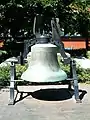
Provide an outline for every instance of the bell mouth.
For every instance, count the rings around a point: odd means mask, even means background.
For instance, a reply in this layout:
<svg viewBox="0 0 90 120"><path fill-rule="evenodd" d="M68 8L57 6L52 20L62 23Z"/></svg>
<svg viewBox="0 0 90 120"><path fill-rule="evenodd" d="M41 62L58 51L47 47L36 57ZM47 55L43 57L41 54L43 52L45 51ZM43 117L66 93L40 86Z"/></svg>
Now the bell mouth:
<svg viewBox="0 0 90 120"><path fill-rule="evenodd" d="M67 79L67 75L64 71L60 69L57 71L55 71L55 72L46 68L39 67L36 69L37 68L34 69L30 68L29 70L29 68L22 74L21 79L24 79L22 80L33 82L42 83L57 82L62 81Z"/></svg>

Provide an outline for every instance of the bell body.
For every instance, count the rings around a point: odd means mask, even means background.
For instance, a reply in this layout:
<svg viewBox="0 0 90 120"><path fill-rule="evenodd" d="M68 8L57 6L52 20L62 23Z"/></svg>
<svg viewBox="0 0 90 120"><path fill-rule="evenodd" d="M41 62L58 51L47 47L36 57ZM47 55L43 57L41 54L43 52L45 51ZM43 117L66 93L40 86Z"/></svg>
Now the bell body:
<svg viewBox="0 0 90 120"><path fill-rule="evenodd" d="M66 73L62 70L61 71L60 67L58 63L57 56L57 47L55 45L51 44L37 44L31 47L31 56L29 65L27 70L22 74L21 79L32 82L56 82L61 81L66 79L67 77Z"/></svg>

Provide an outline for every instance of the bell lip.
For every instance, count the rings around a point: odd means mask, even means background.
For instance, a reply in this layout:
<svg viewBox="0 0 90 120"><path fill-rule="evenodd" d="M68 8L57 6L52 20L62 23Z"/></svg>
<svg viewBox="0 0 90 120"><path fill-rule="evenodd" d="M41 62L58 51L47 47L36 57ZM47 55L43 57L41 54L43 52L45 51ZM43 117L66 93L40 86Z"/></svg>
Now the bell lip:
<svg viewBox="0 0 90 120"><path fill-rule="evenodd" d="M24 80L24 81L28 81L33 83L55 83L55 82L65 81L67 79L67 74L66 73L63 76L61 76L61 78L60 78L60 76L57 77L56 79L48 79L47 80L45 79L45 80L43 79L43 80L38 80L38 79L37 80L36 79L35 80L32 79L32 80L29 80L29 79L25 78L25 76L23 76L23 74L22 75L21 78L22 80ZM62 78L62 79L61 79Z"/></svg>
<svg viewBox="0 0 90 120"><path fill-rule="evenodd" d="M60 82L68 80L66 79L68 78L65 79L53 81L54 80L50 81L42 81L44 82L40 81L35 81L25 80L21 78L22 80L27 81L31 83L37 83L38 85L38 83L42 84L47 83L45 84L50 83L56 83Z"/></svg>
<svg viewBox="0 0 90 120"><path fill-rule="evenodd" d="M67 84L68 80L66 79L64 80L55 81L53 82L54 81L50 82L36 82L24 80L21 81L26 81L30 83L31 86L31 84L33 85L36 84L34 85L39 85L37 84L42 85L52 85L57 84L55 85L60 84L62 84L63 81L66 81ZM28 83L28 85L29 85L29 84Z"/></svg>

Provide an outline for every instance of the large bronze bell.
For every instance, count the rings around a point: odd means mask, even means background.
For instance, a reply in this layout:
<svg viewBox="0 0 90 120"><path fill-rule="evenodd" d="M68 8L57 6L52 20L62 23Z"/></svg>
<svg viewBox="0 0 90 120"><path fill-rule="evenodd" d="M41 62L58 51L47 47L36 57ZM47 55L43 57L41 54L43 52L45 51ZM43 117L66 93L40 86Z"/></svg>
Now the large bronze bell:
<svg viewBox="0 0 90 120"><path fill-rule="evenodd" d="M62 81L67 79L67 75L66 74L62 69L61 71L57 58L57 53L59 52L63 58L65 64L70 64L70 69L71 75L70 73L70 78L68 78L68 80L73 81L74 86L74 90L76 102L81 102L79 98L78 81L76 71L76 66L75 61L73 61L70 57L69 59L65 53L64 48L64 47L61 41L59 43L60 35L59 23L58 19L52 19L51 23L52 29L52 39L50 36L47 31L44 31L44 27L40 27L41 23L39 23L40 20L38 19L38 24L36 27L36 21L37 19L35 17L34 24L33 32L34 34L36 39L34 39L32 40L34 45L31 48L31 53L29 54L30 56L30 60L28 60L28 69L22 74L21 78L24 80L37 83L42 83L57 82ZM14 87L14 83L18 80L14 80L15 70L15 66L14 61L11 61L11 72L10 89L10 100L9 105L13 105L15 101L14 98L14 89L18 87ZM32 44L31 40L29 42L30 47ZM71 89L71 85L70 83L68 88ZM52 43L54 44L51 44ZM18 90L17 91L18 93Z"/></svg>
<svg viewBox="0 0 90 120"><path fill-rule="evenodd" d="M60 68L57 58L57 54L58 50L56 45L49 43L48 44L46 43L42 44L35 44L35 45L31 47L31 60L29 64L28 69L22 74L21 79L32 82L56 82L61 81L66 79L67 77L66 73L62 70ZM45 42L45 38L43 37L42 39L42 35L40 38L41 42L43 38L44 38L44 42Z"/></svg>

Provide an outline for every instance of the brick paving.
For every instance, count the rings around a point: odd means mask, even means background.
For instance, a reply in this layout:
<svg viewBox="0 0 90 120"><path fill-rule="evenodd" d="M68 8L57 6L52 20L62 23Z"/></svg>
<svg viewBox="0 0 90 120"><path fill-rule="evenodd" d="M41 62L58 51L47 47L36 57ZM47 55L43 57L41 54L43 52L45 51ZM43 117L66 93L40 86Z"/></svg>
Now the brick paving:
<svg viewBox="0 0 90 120"><path fill-rule="evenodd" d="M33 97L31 96L30 95L19 101L14 105L13 106L9 105L8 106L9 96L9 89L1 89L0 92L0 120L90 120L90 85L81 84L80 87L81 90L86 91L87 91L87 94L84 95L82 92L82 96L83 94L84 96L82 100L82 103L75 103L74 97L69 95L69 94L66 90L66 89L62 89L61 93L60 90L62 87L62 86L42 86L44 87L40 86L24 87L19 87L19 90L22 91L22 90L28 92L32 92L41 89L41 91L39 91L39 95L38 92L34 92ZM41 88L46 89L46 88L50 89L48 93L48 91L44 92ZM54 94L55 95L51 94L53 89L50 88L54 88ZM45 99L50 98L52 99L48 101L46 100ZM43 98L45 100L40 100L39 97ZM19 93L17 99L17 100L20 98ZM27 94L25 93L24 92L23 97ZM58 97L57 93L59 93L60 96ZM56 102L54 98L54 97L55 96L56 98ZM59 97L61 96L63 99L63 100ZM38 99L34 98L36 96ZM64 95L65 93L66 95L66 96ZM81 91L80 94L81 96ZM37 95L35 95L36 93ZM63 87L64 88L64 85ZM41 97L42 96L44 97Z"/></svg>

